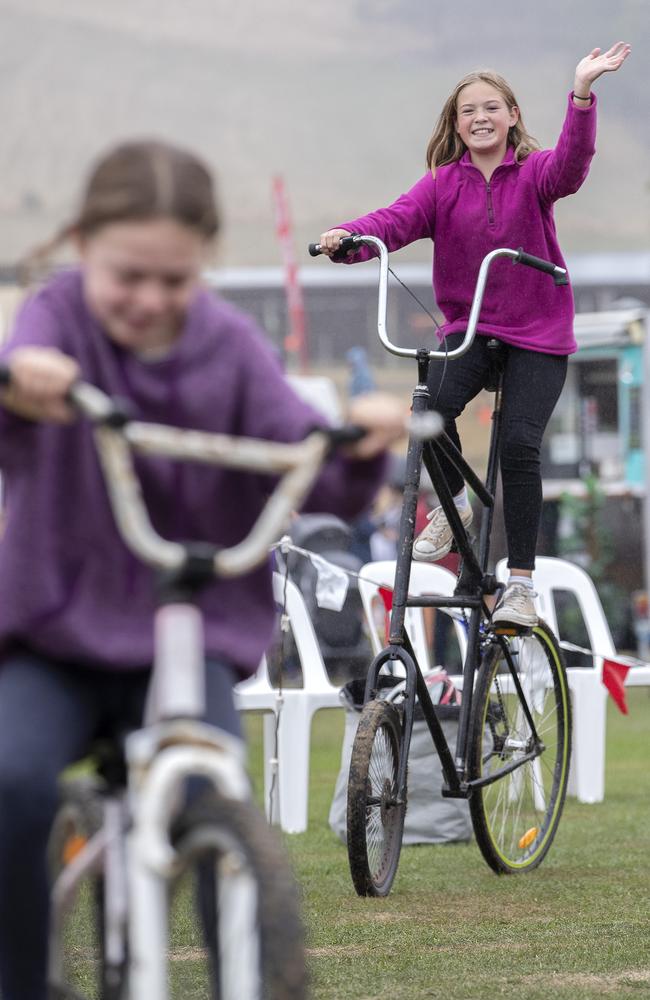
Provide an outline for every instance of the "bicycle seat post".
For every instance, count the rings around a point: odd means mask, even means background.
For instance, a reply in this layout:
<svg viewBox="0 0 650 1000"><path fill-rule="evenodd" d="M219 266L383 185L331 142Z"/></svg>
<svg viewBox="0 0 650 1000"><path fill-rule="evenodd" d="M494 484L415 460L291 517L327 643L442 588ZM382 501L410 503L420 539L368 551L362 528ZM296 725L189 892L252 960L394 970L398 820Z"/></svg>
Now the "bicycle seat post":
<svg viewBox="0 0 650 1000"><path fill-rule="evenodd" d="M494 402L491 419L492 423L490 437L485 485L488 492L494 497L496 492L498 473L501 430L504 364L502 346L498 340L492 338L487 342L487 346L491 353L491 366L490 373L486 386L486 390L495 393ZM479 562L484 575L487 569L491 531L494 513L494 505L484 509L479 536Z"/></svg>

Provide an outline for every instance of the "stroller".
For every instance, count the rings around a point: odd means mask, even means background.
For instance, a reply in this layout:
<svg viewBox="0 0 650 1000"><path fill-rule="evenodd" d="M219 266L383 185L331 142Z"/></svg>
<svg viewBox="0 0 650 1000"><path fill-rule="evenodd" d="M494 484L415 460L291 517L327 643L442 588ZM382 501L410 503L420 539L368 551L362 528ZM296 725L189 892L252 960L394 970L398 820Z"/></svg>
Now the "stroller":
<svg viewBox="0 0 650 1000"><path fill-rule="evenodd" d="M364 677L373 654L365 627L365 618L356 577L350 574L347 594L342 609L337 611L319 607L316 598L317 569L308 558L292 550L287 557L277 557L288 560L289 576L301 591L315 629L327 671L333 683L343 684L353 679ZM337 516L326 514L305 514L297 517L290 528L290 536L295 545L321 556L329 562L354 574L358 573L363 561L351 552L352 529ZM286 663L290 666L292 657L287 649Z"/></svg>

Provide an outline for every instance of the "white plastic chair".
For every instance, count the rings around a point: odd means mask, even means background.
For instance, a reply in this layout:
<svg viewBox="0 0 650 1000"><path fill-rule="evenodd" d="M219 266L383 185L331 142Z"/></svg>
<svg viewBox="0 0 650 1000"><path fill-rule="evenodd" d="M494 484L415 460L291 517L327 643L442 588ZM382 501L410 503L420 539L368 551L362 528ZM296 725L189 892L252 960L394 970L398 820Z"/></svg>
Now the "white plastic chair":
<svg viewBox="0 0 650 1000"><path fill-rule="evenodd" d="M561 640L566 637L559 636L554 591L564 591L573 594L580 609L589 639L589 646L594 653L591 667L569 668L567 674L572 697L573 721L573 752L568 793L576 795L579 801L587 803L601 802L604 798L607 691L602 682L603 658L616 658L617 654L599 596L589 575L576 564L555 557L537 557L533 576L538 612ZM650 684L650 667L630 671L627 683ZM496 566L496 576L504 583L508 577L507 560L503 559Z"/></svg>
<svg viewBox="0 0 650 1000"><path fill-rule="evenodd" d="M371 645L376 656L386 644L385 638L379 628L376 616L377 603L382 601L378 591L380 587L394 588L396 563L394 559L366 563L359 572L358 587L368 626ZM433 594L441 596L452 596L458 579L453 573L442 566L413 561L411 565L409 585L409 594L414 597ZM406 608L405 627L414 649L419 666L423 672L431 668L430 652L422 608ZM464 663L467 642L465 629L460 621L452 618L461 656ZM452 677L457 687L462 686L462 675Z"/></svg>
<svg viewBox="0 0 650 1000"><path fill-rule="evenodd" d="M339 689L330 682L315 633L300 589L290 579L286 583L286 608L303 676L303 688L283 688L282 692L271 685L265 656L255 676L235 686L235 702L240 711L264 711L263 736L265 805L268 818L278 822L286 833L299 833L307 830L311 723L315 712L323 708L342 708ZM273 573L273 587L275 602L282 607L285 599L285 576ZM276 724L277 728L277 771L274 765Z"/></svg>

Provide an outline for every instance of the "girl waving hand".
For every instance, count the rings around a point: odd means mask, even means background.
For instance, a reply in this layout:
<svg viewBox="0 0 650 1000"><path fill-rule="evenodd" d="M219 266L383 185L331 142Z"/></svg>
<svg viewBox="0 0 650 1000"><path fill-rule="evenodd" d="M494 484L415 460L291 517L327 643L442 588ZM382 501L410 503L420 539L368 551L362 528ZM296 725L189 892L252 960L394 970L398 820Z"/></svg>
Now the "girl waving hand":
<svg viewBox="0 0 650 1000"><path fill-rule="evenodd" d="M379 237L392 252L424 237L434 242L433 282L435 298L445 318L441 333L450 351L460 344L466 330L474 286L483 256L499 246L523 247L526 251L565 267L552 212L555 201L576 192L585 180L595 150L596 98L591 85L605 73L617 71L630 53L630 45L620 41L604 52L596 48L578 62L561 133L555 148L542 151L525 127L520 107L508 82L492 71L473 72L459 81L446 101L426 150L427 173L407 192L390 205L321 234L321 250L336 260L341 238L353 232ZM493 624L529 627L537 623L531 578L542 505L540 454L542 438L565 381L568 355L577 350L573 330L574 304L570 285L557 289L541 273L528 269L515 271L505 259L495 261L493 278L485 293L477 335L470 349L445 370L443 363L430 365L429 387L434 407L444 416L447 435L460 448L456 418L484 386L489 367L488 339L501 341L504 363L503 431L500 461L510 580L493 614ZM436 562L448 553L453 539L442 507L435 507L413 547L414 560ZM449 461L442 465L465 526L473 520L464 480ZM364 248L344 258L348 264L367 259L374 251Z"/></svg>

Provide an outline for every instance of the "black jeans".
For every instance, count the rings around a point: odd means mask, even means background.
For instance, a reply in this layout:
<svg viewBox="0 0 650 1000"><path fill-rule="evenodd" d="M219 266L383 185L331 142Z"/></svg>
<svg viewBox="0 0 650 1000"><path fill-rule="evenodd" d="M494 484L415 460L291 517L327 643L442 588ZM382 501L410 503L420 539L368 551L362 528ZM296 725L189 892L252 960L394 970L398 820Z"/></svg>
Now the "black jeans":
<svg viewBox="0 0 650 1000"><path fill-rule="evenodd" d="M150 672L142 670L121 673L66 666L29 653L19 653L0 664L0 986L2 1000L46 1000L46 975L49 905L49 891L46 858L47 840L58 803L58 775L68 764L85 756L95 736L138 726L141 722ZM232 687L237 678L227 665L211 662L206 671L206 720L237 736L241 734L239 718L233 703Z"/></svg>
<svg viewBox="0 0 650 1000"><path fill-rule="evenodd" d="M568 357L537 352L502 344L504 363L501 445L499 457L503 491L504 519L508 550L508 566L521 569L533 569L542 505L540 453L543 435L565 382ZM446 364L442 361L431 362L428 382L433 407L445 418L445 430L456 446L462 448L455 422L465 407L485 386L490 367L490 351L487 346L488 337L477 335L468 352ZM444 475L454 495L462 490L464 481L451 462L443 458L441 462ZM460 333L448 336L448 347L451 351L460 344L464 335Z"/></svg>

